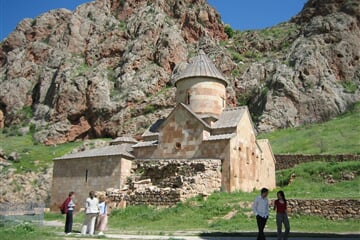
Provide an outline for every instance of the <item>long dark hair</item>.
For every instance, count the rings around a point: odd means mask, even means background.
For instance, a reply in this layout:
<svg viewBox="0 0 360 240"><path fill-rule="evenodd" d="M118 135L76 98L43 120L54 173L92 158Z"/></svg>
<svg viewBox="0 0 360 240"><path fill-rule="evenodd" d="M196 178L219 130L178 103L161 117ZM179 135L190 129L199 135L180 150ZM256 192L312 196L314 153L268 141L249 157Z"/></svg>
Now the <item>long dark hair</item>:
<svg viewBox="0 0 360 240"><path fill-rule="evenodd" d="M279 194L282 198L284 201L286 205L287 201L285 197L285 195L283 191L279 191L278 190L277 195Z"/></svg>

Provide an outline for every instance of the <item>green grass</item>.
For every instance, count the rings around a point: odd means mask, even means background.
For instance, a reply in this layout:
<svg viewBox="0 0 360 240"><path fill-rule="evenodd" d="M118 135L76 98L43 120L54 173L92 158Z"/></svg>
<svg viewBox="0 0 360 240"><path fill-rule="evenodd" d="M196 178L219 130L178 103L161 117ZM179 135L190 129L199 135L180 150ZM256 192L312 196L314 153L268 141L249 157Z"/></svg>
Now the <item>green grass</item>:
<svg viewBox="0 0 360 240"><path fill-rule="evenodd" d="M257 192L247 194L243 193L214 193L206 201L199 198L193 198L172 208L161 209L145 206L131 206L124 209L117 210L113 212L110 218L110 227L125 232L150 233L159 233L165 230L169 232L181 230L182 231L219 231L223 232L246 231L256 231L255 219L251 211L250 206L245 207L241 207L239 201L252 201L257 194ZM292 231L297 232L358 232L360 220L347 220L332 221L320 217L310 216L290 215ZM275 215L272 211L267 226L267 231L276 231ZM231 211L237 211L235 215L228 220L223 217ZM274 191L269 195L275 196Z"/></svg>
<svg viewBox="0 0 360 240"><path fill-rule="evenodd" d="M348 162L314 162L301 164L291 169L281 170L276 173L277 186L283 187L283 189L287 194L289 198L303 198L314 199L318 198L333 199L349 198L360 199L360 188L359 190L360 182L360 161L350 161ZM351 172L355 173L356 176L354 180L348 181L342 180L342 175L350 173ZM327 184L325 181L326 176L329 176L330 174L335 181L335 183L331 184ZM294 174L295 176L294 180L289 185L289 178Z"/></svg>
<svg viewBox="0 0 360 240"><path fill-rule="evenodd" d="M53 239L51 240L60 239L64 239L59 236L56 236L55 232L60 232L61 230L56 228L42 227L34 226L30 224L22 224L18 225L9 227L0 227L0 235L2 240L27 240L31 239L42 240L46 240Z"/></svg>
<svg viewBox="0 0 360 240"><path fill-rule="evenodd" d="M162 231L165 229L169 231L182 230L226 231L255 231L254 219L249 206L240 206L239 202L252 202L258 191L249 193L237 192L231 194L219 192L212 194L205 202L201 197L197 197L190 199L171 208L159 209L147 206L131 206L124 209L117 210L112 213L110 227L126 231L151 232ZM360 170L360 162L357 161L351 162L328 163L320 162L316 162L301 164L292 169L277 171L277 185L280 185L289 199L296 198L305 198L309 199L322 198L349 198L360 199L360 194L359 188L360 184L360 177L358 176L353 180L349 181L340 181L344 173L354 172L358 175ZM359 220L352 220L332 221L320 217L292 215L291 222L293 231L318 232L354 232L359 231ZM336 181L334 184L325 184L324 176L331 174ZM269 230L276 230L274 216L271 215L268 226ZM234 217L229 220L222 218L231 211L237 211ZM274 199L279 188L270 191L269 198ZM295 174L295 179L289 184L290 175Z"/></svg>
<svg viewBox="0 0 360 240"><path fill-rule="evenodd" d="M34 143L32 136L30 134L23 136L8 136L2 133L0 135L0 146L8 155L12 152L18 152L20 155L20 163L13 163L12 167L17 169L17 172L34 171L38 171L42 169L52 163L52 159L63 155L69 152L74 148L80 145L82 142L76 142L61 144L54 146L47 146L39 144Z"/></svg>
<svg viewBox="0 0 360 240"><path fill-rule="evenodd" d="M357 103L351 111L337 118L324 123L305 126L294 128L279 130L269 133L260 134L258 138L267 138L269 139L275 154L284 153L294 153L317 154L332 154L347 153L360 154L360 139L359 135L360 131L360 103Z"/></svg>

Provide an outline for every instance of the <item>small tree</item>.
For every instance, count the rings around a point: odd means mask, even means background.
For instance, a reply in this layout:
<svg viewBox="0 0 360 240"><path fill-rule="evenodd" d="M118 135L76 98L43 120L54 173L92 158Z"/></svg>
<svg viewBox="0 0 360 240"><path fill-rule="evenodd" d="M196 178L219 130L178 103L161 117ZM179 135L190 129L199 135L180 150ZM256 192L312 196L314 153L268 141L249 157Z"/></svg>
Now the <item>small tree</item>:
<svg viewBox="0 0 360 240"><path fill-rule="evenodd" d="M234 35L234 31L231 27L231 26L227 24L226 26L225 24L224 31L227 35L229 37L227 38L232 38Z"/></svg>

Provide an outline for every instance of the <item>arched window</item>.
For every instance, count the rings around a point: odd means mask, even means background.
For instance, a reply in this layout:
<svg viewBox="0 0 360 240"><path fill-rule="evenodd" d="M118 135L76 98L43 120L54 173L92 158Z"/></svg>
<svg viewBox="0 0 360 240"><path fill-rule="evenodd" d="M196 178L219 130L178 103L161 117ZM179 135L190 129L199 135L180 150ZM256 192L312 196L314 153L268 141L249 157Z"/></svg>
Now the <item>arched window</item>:
<svg viewBox="0 0 360 240"><path fill-rule="evenodd" d="M186 103L188 106L190 104L190 100L191 96L189 91L187 94Z"/></svg>
<svg viewBox="0 0 360 240"><path fill-rule="evenodd" d="M85 174L85 182L88 182L88 169L86 169Z"/></svg>

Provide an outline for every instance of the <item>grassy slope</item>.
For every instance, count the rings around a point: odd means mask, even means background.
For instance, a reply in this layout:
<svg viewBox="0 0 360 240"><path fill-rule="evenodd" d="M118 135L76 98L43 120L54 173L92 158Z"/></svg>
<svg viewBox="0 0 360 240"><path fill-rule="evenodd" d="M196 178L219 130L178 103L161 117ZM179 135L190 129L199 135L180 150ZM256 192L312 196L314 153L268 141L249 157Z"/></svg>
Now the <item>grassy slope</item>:
<svg viewBox="0 0 360 240"><path fill-rule="evenodd" d="M290 198L325 198L332 199L349 198L360 199L360 161L351 161L349 162L329 162L331 163L317 162L307 163L301 164L291 169L282 170L276 173L277 185L278 186L283 188ZM350 172L355 173L356 177L350 181L342 181L342 175L350 173ZM325 178L330 175L335 180L335 184L328 184L325 182ZM294 174L295 177L289 185L290 176Z"/></svg>
<svg viewBox="0 0 360 240"><path fill-rule="evenodd" d="M6 154L10 154L12 152L16 152L20 154L20 163L15 163L11 166L18 170L18 172L26 171L30 170L37 171L44 167L46 167L52 163L52 159L63 155L69 152L74 148L80 145L80 142L69 143L52 146L47 146L39 144L34 144L33 140L31 135L19 136L8 136L2 133L0 136L0 147L4 150Z"/></svg>
<svg viewBox="0 0 360 240"><path fill-rule="evenodd" d="M200 198L195 198L179 204L175 207L166 209L156 209L145 206L133 206L123 209L114 211L110 219L110 225L112 228L121 229L121 231L135 231L144 233L181 230L188 231L194 230L207 231L221 231L225 232L234 231L256 231L255 219L251 211L250 206L240 206L239 201L245 199L249 200L254 198L257 193L234 193L230 194L224 193L214 193L205 201ZM319 217L290 215L292 231L297 232L354 232L359 231L359 220L353 220L333 221L324 219ZM276 227L274 212L272 212L267 226L267 230L275 231ZM236 211L235 215L229 219L224 218L229 212ZM271 198L275 196L275 192L271 192Z"/></svg>
<svg viewBox="0 0 360 240"><path fill-rule="evenodd" d="M240 206L239 201L246 201L251 202L258 193L258 192L245 193L240 192L231 194L223 193L218 193L212 194L206 202L199 198L195 198L179 204L173 208L157 210L150 207L142 206L132 206L125 209L115 211L112 216L111 226L118 229L145 232L149 231L178 230L232 231L255 231L254 220L249 207ZM360 167L360 162L351 162L331 163L316 162L310 163L302 164L292 169L277 172L278 185L284 185L283 189L289 199L294 198L360 198L360 178L358 175L353 181L340 181L342 173L355 172L359 175ZM292 231L331 232L354 232L359 231L359 220L333 221L327 220L319 217L291 215L291 219ZM337 183L333 184L325 184L324 178L319 174L332 174ZM275 223L274 214L273 212L268 225L269 230L275 230ZM231 211L238 211L230 220L222 218ZM293 182L287 185L289 178L293 172L296 176ZM269 198L274 199L277 188L270 193Z"/></svg>
<svg viewBox="0 0 360 240"><path fill-rule="evenodd" d="M267 138L270 140L274 153L293 153L324 154L351 153L360 154L360 102L354 106L352 110L345 114L325 123L309 125L300 127L275 131L270 133L260 134L258 138Z"/></svg>

